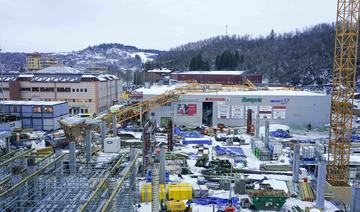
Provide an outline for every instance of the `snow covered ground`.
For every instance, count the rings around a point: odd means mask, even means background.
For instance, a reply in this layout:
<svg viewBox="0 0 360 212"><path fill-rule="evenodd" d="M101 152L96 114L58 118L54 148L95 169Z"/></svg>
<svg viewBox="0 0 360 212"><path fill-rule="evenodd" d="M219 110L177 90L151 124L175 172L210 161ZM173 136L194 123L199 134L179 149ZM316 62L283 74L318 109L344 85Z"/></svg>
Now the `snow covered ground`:
<svg viewBox="0 0 360 212"><path fill-rule="evenodd" d="M284 154L280 155L277 161L266 162L258 160L253 153L249 144L251 136L247 135L242 135L248 145L240 145L246 157L247 165L248 170L260 170L260 164L264 163L279 164L289 164L288 149L283 150ZM279 189L288 192L287 181L290 181L292 177L287 175L255 174L247 174L248 178L259 180L266 178L262 183L268 183L275 189ZM174 150L191 156L187 159L187 163L193 175L201 175L201 171L205 168L195 166L196 160L195 156L198 150L194 145L184 145L186 146L176 147ZM325 136L326 131L316 131L294 130L294 131L285 125L270 125L270 131L274 131L277 129L289 130L291 132L295 132L291 135L294 137L301 136L305 139L316 139L317 137ZM303 209L306 207L315 207L315 202L306 202L293 198L289 198L283 207L280 211L291 211L291 207L297 205ZM192 184L197 183L197 178L192 177L189 175L183 175L181 179L178 175L170 175L170 181L175 182L186 182ZM205 145L209 150L209 160L218 158L213 148L217 145L223 146L224 143L216 141L212 136L212 145ZM214 197L229 198L229 191L209 189L209 197ZM214 205L205 206L193 204L192 203L193 211L206 212L212 212ZM151 211L151 203L142 203L138 211L145 212ZM337 210L336 206L325 200L325 211L333 211ZM260 134L264 134L264 128L260 128ZM246 195L236 195L240 198L248 197ZM222 207L215 207L215 212L219 209L225 209ZM241 209L241 211L249 211L251 210ZM255 185L255 189L259 187L259 185Z"/></svg>

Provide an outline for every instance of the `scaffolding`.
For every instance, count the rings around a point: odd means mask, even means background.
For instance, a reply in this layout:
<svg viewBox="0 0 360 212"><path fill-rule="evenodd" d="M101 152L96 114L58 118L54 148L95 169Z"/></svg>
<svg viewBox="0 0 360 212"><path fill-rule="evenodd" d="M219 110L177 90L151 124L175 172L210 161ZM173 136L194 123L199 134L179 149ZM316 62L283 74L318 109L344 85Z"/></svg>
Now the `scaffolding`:
<svg viewBox="0 0 360 212"><path fill-rule="evenodd" d="M133 167L133 163L129 162L129 153L119 154L115 153L105 155L106 159L99 159L90 163L77 164L76 173L70 172L68 161L70 159L68 154L53 155L44 160L35 168L31 168L31 162L27 169L35 171L24 178L22 175L11 174L10 187L0 193L0 211L101 211L104 205L109 199L109 197L113 190L111 184L125 177L124 171L129 170L128 172L135 173L131 178L136 182L136 172L128 167ZM122 193L117 193L116 198L125 200L128 196L122 196ZM127 201L135 202L135 200L130 199L135 195Z"/></svg>
<svg viewBox="0 0 360 212"><path fill-rule="evenodd" d="M139 153L135 153L135 151L132 151L130 156L131 160L126 169L122 172L120 180L118 180L113 188L109 198L104 205L101 210L102 212L111 211L131 212L135 210L134 206L137 201L138 186L137 183L136 178L138 167L138 159L141 155Z"/></svg>

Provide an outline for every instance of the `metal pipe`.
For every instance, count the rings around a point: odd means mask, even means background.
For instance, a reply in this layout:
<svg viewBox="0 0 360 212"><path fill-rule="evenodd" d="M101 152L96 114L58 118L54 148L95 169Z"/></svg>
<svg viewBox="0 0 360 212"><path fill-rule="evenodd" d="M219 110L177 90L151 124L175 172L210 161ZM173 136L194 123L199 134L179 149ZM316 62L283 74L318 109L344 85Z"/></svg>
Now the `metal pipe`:
<svg viewBox="0 0 360 212"><path fill-rule="evenodd" d="M6 153L10 153L11 151L11 144L10 139L8 136L6 139L5 137L6 143Z"/></svg>
<svg viewBox="0 0 360 212"><path fill-rule="evenodd" d="M317 184L316 197L316 207L322 210L324 209L325 191L326 172L326 162L323 160L321 160L318 166Z"/></svg>
<svg viewBox="0 0 360 212"><path fill-rule="evenodd" d="M293 176L292 178L293 182L298 182L299 180L299 164L300 148L300 144L295 144L294 148L293 163Z"/></svg>
<svg viewBox="0 0 360 212"><path fill-rule="evenodd" d="M159 183L161 184L165 184L166 182L166 169L165 171L166 164L166 160L165 156L166 154L165 150L166 151L164 147L161 147L160 150L160 170L159 175L160 173L159 179Z"/></svg>
<svg viewBox="0 0 360 212"><path fill-rule="evenodd" d="M103 120L100 124L101 134L101 145L103 150L104 148L104 142L106 135L106 128L107 130L106 125L106 124Z"/></svg>
<svg viewBox="0 0 360 212"><path fill-rule="evenodd" d="M159 162L157 161L155 162L154 163L152 169L152 179L151 183L152 187L152 211L158 211L160 210L159 193Z"/></svg>
<svg viewBox="0 0 360 212"><path fill-rule="evenodd" d="M38 175L44 171L47 168L55 163L59 160L65 157L68 154L64 154L59 157L55 159L51 162L47 164L43 167L39 169L32 174L26 177L18 183L10 188L6 191L0 194L0 198L4 197L7 194L13 191L23 185L34 177Z"/></svg>
<svg viewBox="0 0 360 212"><path fill-rule="evenodd" d="M107 209L112 201L113 201L115 196L123 185L125 181L125 180L129 174L131 169L136 163L136 162L140 155L141 154L137 153L134 159L127 168L124 173L122 177L118 182L118 183L109 198L104 205L101 210L103 212L109 211Z"/></svg>
<svg viewBox="0 0 360 212"><path fill-rule="evenodd" d="M75 172L76 174L76 148L75 143L74 141L70 141L69 144L69 164L70 172L74 174Z"/></svg>
<svg viewBox="0 0 360 212"><path fill-rule="evenodd" d="M265 120L265 135L264 142L266 147L268 147L269 142L270 138L269 140L270 133L269 132L270 122L269 120Z"/></svg>
<svg viewBox="0 0 360 212"><path fill-rule="evenodd" d="M116 137L117 136L117 132L116 121L117 123L116 117L116 113L112 113L112 125L113 137Z"/></svg>
<svg viewBox="0 0 360 212"><path fill-rule="evenodd" d="M4 155L0 157L0 161L9 157L10 156L11 156L20 151L22 149L16 149L18 150L11 151L11 152Z"/></svg>
<svg viewBox="0 0 360 212"><path fill-rule="evenodd" d="M29 149L31 150L27 150L22 153L11 158L0 164L0 167L4 166L13 161L26 155L32 152L34 149Z"/></svg>
<svg viewBox="0 0 360 212"><path fill-rule="evenodd" d="M98 185L94 191L92 193L88 199L82 207L81 206L80 212L81 212L85 211L97 194L102 187L103 187L107 180L114 171L120 166L127 155L128 154L124 154L116 163L109 172L102 180Z"/></svg>
<svg viewBox="0 0 360 212"><path fill-rule="evenodd" d="M356 212L360 211L360 189L360 188L356 186L358 185L352 187L352 198L350 212Z"/></svg>
<svg viewBox="0 0 360 212"><path fill-rule="evenodd" d="M260 128L260 118L259 113L256 118L255 123L256 126L254 127L256 127L255 132L255 138L259 138L260 134L259 130Z"/></svg>
<svg viewBox="0 0 360 212"><path fill-rule="evenodd" d="M86 129L85 132L85 140L86 156L86 161L88 164L91 160L92 155L91 144L91 133L90 129Z"/></svg>

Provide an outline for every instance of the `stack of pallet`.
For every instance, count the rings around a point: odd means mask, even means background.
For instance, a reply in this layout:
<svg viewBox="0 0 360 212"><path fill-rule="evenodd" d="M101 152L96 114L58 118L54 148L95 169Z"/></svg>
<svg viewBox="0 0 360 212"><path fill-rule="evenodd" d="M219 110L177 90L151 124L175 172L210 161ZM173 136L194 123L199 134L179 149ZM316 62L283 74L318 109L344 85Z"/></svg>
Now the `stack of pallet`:
<svg viewBox="0 0 360 212"><path fill-rule="evenodd" d="M300 182L299 184L299 188L300 196L303 201L307 201L311 202L315 201L316 197L315 198L315 194L310 184L305 182Z"/></svg>

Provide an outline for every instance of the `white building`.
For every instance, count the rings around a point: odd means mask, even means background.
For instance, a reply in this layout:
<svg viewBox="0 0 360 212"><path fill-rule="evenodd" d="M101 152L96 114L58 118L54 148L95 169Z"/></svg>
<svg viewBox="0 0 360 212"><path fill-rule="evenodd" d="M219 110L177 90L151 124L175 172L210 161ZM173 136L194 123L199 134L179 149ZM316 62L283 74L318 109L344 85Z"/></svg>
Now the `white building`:
<svg viewBox="0 0 360 212"><path fill-rule="evenodd" d="M305 91L287 90L289 89L277 90L273 89L261 91L239 91L208 93L190 93L181 96L178 102L174 102L168 105L153 111L156 115L157 123L164 126L170 118L176 125L197 126L204 124L210 126L215 126L220 123L226 126L243 126L246 124L247 110L251 108L253 115L253 119L260 118L262 124L266 118L273 124L283 124L291 126L323 126L329 122L331 97L324 94L314 93ZM136 90L143 93L143 100L165 92L166 90L170 90L175 88L174 84L173 86L153 86L149 89L143 88Z"/></svg>

